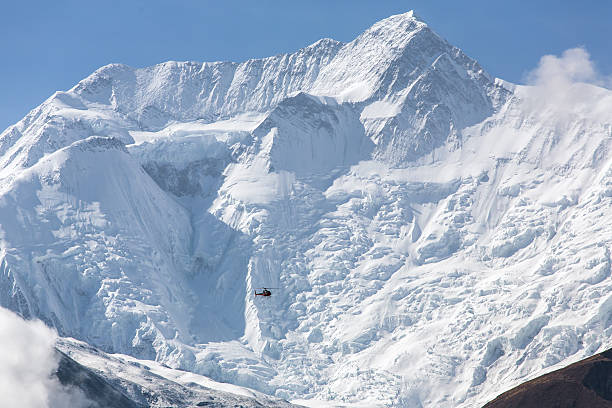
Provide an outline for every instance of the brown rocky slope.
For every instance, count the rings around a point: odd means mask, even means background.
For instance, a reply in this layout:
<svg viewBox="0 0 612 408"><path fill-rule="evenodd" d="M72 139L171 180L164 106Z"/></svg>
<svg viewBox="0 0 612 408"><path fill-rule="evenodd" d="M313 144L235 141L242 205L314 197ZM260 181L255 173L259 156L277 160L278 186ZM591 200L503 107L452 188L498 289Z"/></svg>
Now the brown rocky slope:
<svg viewBox="0 0 612 408"><path fill-rule="evenodd" d="M486 404L483 408L553 408L595 408L612 407L612 349L603 352L522 384L500 395L492 401Z"/></svg>

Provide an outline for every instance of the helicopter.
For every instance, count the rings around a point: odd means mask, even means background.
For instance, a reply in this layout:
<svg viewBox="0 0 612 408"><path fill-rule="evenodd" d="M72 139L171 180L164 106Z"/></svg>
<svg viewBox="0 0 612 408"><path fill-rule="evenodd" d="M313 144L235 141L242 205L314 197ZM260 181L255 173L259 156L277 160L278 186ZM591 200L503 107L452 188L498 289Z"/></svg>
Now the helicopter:
<svg viewBox="0 0 612 408"><path fill-rule="evenodd" d="M269 288L264 287L260 288L256 288L255 291L255 296L257 296L270 297L272 294L270 290L268 289L280 289L278 288ZM261 291L259 294L256 289L260 289Z"/></svg>

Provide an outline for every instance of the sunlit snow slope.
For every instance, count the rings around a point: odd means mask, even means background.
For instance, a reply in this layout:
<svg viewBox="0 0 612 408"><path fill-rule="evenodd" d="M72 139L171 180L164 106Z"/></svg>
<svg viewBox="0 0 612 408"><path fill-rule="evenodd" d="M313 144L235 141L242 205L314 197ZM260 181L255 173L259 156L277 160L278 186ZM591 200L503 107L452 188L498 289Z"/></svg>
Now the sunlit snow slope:
<svg viewBox="0 0 612 408"><path fill-rule="evenodd" d="M548 104L536 88L512 85L490 77L477 63L437 35L412 12L383 20L346 45L327 38L292 54L238 63L169 62L140 70L116 64L101 68L67 92L58 92L0 135L0 304L27 317L39 317L60 332L110 352L126 354L289 399L378 406L435 407L478 406L523 380L612 346L612 304L610 272L612 173L610 152L612 136L612 92L589 84L572 84L567 105ZM275 287L271 298L253 297L255 287Z"/></svg>

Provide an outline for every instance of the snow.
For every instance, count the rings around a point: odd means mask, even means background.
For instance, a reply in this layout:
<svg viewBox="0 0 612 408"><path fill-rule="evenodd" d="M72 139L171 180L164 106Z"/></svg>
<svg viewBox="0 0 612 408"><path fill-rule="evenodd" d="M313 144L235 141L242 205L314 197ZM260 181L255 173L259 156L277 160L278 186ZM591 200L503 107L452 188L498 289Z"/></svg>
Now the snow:
<svg viewBox="0 0 612 408"><path fill-rule="evenodd" d="M151 360L148 370L177 384L194 383L247 396L261 395L244 387L310 406L380 406L477 407L518 383L611 346L610 207L612 193L610 89L563 79L569 98L546 99L547 81L523 87L490 77L477 63L435 34L411 12L383 20L346 45L326 39L293 53L239 63L170 62L139 70L121 65L104 66L66 93L57 93L0 136L0 304L27 317L38 317L62 335L74 337L115 355L117 363ZM253 296L253 289L264 286L277 288L268 299ZM145 374L137 369L130 382Z"/></svg>
<svg viewBox="0 0 612 408"><path fill-rule="evenodd" d="M388 102L380 101L375 101L364 108L360 116L361 120L386 118L393 117L400 113L401 107L392 103Z"/></svg>
<svg viewBox="0 0 612 408"><path fill-rule="evenodd" d="M263 114L245 113L228 119L210 123L196 120L191 122L181 123L172 123L158 131L143 131L133 130L129 132L136 144L140 144L144 142L153 142L158 139L163 138L174 139L197 136L211 136L222 142L231 143L236 134L248 133L255 129L267 115Z"/></svg>
<svg viewBox="0 0 612 408"><path fill-rule="evenodd" d="M285 407L294 406L285 401L248 389L230 384L217 382L203 376L180 370L173 369L163 364L148 360L140 360L128 355L116 354L108 354L96 349L85 343L69 338L61 338L56 343L56 348L86 368L92 371L139 405L144 405L154 407L164 407L170 405L177 407L187 407L208 405L219 406L231 406L254 407L258 406L277 407Z"/></svg>
<svg viewBox="0 0 612 408"><path fill-rule="evenodd" d="M226 192L233 199L246 204L268 204L279 199L286 198L291 191L295 179L295 175L289 172L283 171L276 173L270 173L263 167L261 162L257 162L247 167L239 165L228 169L228 176L222 192Z"/></svg>

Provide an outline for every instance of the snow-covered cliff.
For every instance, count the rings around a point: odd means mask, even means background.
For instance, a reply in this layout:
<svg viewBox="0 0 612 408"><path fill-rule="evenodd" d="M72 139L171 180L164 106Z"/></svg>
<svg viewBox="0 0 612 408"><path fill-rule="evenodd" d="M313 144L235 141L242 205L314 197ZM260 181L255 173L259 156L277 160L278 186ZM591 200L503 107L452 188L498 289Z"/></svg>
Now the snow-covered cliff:
<svg viewBox="0 0 612 408"><path fill-rule="evenodd" d="M584 83L572 85L581 102L560 109L543 101L537 89L492 79L474 60L444 41L412 12L382 20L347 45L326 39L291 54L237 63L168 62L140 70L120 65L105 66L66 92L58 92L0 136L0 304L27 317L38 317L60 332L110 352L123 353L293 400L329 400L373 406L477 406L521 380L611 346L610 253L610 142L612 118L603 107L612 99L611 91ZM276 287L271 298L253 297L254 288Z"/></svg>

